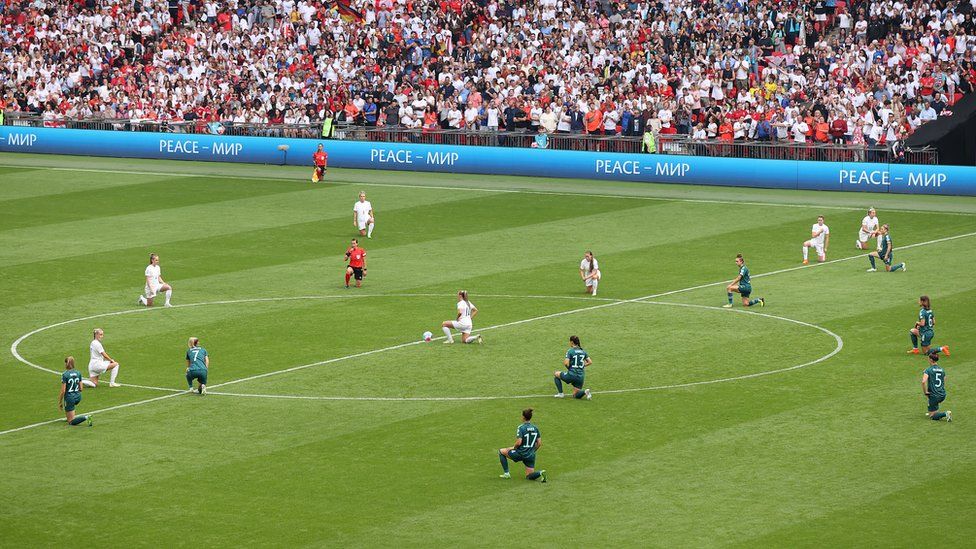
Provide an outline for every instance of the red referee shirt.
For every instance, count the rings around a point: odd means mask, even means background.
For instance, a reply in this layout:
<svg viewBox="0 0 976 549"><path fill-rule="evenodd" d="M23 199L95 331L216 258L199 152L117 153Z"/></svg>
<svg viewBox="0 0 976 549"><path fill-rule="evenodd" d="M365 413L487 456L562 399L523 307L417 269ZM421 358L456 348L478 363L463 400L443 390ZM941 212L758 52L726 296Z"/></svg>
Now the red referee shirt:
<svg viewBox="0 0 976 549"><path fill-rule="evenodd" d="M350 247L346 252L346 256L349 262L349 266L358 268L362 268L364 265L366 250L359 247L354 248Z"/></svg>
<svg viewBox="0 0 976 549"><path fill-rule="evenodd" d="M328 156L327 152L322 151L320 152L315 152L313 155L314 162L316 166L326 166L327 162Z"/></svg>

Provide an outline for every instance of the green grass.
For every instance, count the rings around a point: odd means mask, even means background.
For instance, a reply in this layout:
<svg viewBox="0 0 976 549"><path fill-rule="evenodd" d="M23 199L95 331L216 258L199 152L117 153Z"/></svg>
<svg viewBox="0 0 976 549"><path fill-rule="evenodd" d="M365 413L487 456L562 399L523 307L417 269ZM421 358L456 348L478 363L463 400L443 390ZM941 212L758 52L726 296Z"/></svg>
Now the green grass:
<svg viewBox="0 0 976 549"><path fill-rule="evenodd" d="M0 337L9 344L30 331L75 319L31 335L16 348L28 361L56 371L71 353L85 374L91 329L106 329L105 349L122 364L119 382L151 387L85 390L79 412L95 412L95 426L68 428L56 418L57 376L22 364L9 352L0 355L0 461L3 465L0 546L284 546L901 546L970 546L975 535L976 429L972 315L976 312L976 199L777 191L331 169L326 185L310 186L306 169L0 154ZM920 293L931 294L937 316L936 341L954 346L945 366L953 424L926 421L919 383L925 359L904 354ZM513 480L498 480L497 448L511 445L521 408L532 406L545 443L537 458L552 480L544 485L521 480L522 465L513 465ZM361 188L377 208L376 238L366 241L370 270L363 289L343 289L343 251L354 234L350 209ZM868 263L853 247L856 229L868 204L892 227L896 258L910 264L906 273L865 273ZM453 316L455 291L469 289L487 346L420 344L420 335ZM551 378L574 332L595 360L586 377L593 401L555 400ZM166 392L181 389L186 338L197 335L212 355L211 391L206 398ZM148 252L160 253L164 277L175 286L174 309L135 310ZM721 310L737 251L745 254L767 308ZM800 268L800 244L821 212L833 234L830 264ZM595 250L604 274L598 300L583 295L576 267L585 248Z"/></svg>

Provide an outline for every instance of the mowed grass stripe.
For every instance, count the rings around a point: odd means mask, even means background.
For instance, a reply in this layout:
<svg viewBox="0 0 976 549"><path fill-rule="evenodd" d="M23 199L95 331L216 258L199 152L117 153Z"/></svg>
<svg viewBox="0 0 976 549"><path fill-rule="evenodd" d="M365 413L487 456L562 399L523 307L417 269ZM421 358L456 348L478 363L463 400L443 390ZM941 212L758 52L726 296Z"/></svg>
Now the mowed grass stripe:
<svg viewBox="0 0 976 549"><path fill-rule="evenodd" d="M76 188L61 193L0 201L0 231L79 221L109 216L118 216L207 204L213 204L226 201L229 196L236 200L306 190L296 185L279 185L273 186L258 180L243 180L215 179L193 180L182 178L156 178L152 180L108 187L87 188L87 184L80 182ZM0 177L0 195L5 194L3 190L9 182Z"/></svg>

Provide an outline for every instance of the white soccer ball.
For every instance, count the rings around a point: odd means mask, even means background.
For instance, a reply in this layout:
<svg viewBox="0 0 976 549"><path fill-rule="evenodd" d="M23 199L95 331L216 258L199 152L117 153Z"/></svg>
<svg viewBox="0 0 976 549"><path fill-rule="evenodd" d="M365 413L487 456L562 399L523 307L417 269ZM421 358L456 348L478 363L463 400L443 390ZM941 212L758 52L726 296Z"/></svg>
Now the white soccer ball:
<svg viewBox="0 0 976 549"><path fill-rule="evenodd" d="M423 340L426 342L430 342L432 339L433 334L429 331L427 331L423 333Z"/></svg>

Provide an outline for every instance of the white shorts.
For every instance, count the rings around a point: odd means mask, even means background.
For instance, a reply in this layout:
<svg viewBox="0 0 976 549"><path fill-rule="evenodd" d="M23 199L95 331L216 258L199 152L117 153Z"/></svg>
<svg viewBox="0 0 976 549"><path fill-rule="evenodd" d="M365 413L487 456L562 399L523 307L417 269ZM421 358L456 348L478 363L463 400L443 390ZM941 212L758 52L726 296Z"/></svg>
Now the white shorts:
<svg viewBox="0 0 976 549"><path fill-rule="evenodd" d="M806 241L803 246L811 247L815 247L818 257L824 257L824 248L823 244L819 244L813 241Z"/></svg>
<svg viewBox="0 0 976 549"><path fill-rule="evenodd" d="M368 228L368 224L370 223L372 218L367 218L365 219L358 219L358 229L361 230L365 230Z"/></svg>
<svg viewBox="0 0 976 549"><path fill-rule="evenodd" d="M89 377L95 377L100 375L106 372L110 363L110 362L106 360L102 360L96 361L92 360L94 361L90 361L88 368L89 373Z"/></svg>
<svg viewBox="0 0 976 549"><path fill-rule="evenodd" d="M456 330L462 333L466 334L470 334L473 328L472 322L452 321L452 327Z"/></svg>
<svg viewBox="0 0 976 549"><path fill-rule="evenodd" d="M590 287L594 284L594 280L593 278L589 278L585 280L585 285L586 287ZM598 270L597 269L595 280L598 281L602 279L602 275L600 271Z"/></svg>
<svg viewBox="0 0 976 549"><path fill-rule="evenodd" d="M868 233L863 232L865 231L859 231L859 235L858 237L860 242L866 242L870 239L871 235Z"/></svg>
<svg viewBox="0 0 976 549"><path fill-rule="evenodd" d="M147 283L144 289L144 297L147 299L151 299L155 297L158 293L159 289L162 285L153 286Z"/></svg>

